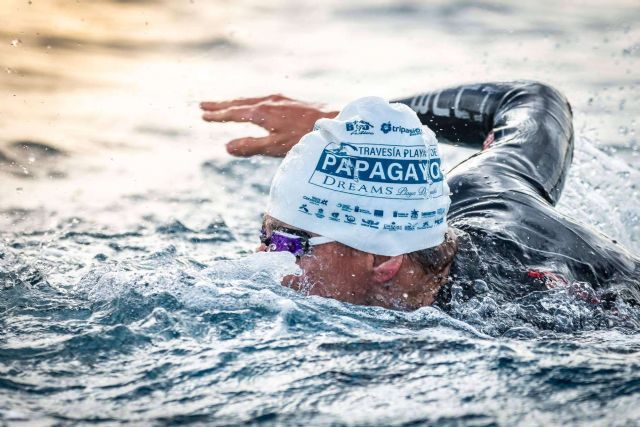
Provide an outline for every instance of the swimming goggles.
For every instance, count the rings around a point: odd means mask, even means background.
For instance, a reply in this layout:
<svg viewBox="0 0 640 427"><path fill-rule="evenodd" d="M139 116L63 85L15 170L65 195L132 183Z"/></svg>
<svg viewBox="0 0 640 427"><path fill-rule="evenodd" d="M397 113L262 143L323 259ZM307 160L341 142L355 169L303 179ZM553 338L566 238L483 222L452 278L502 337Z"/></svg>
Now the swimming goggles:
<svg viewBox="0 0 640 427"><path fill-rule="evenodd" d="M300 230L282 229L274 230L268 237L265 229L262 229L260 239L261 243L267 246L267 251L275 251L273 252L285 251L289 252L298 257L308 253L313 246L334 242L335 240L325 237L320 236L312 237L307 233Z"/></svg>

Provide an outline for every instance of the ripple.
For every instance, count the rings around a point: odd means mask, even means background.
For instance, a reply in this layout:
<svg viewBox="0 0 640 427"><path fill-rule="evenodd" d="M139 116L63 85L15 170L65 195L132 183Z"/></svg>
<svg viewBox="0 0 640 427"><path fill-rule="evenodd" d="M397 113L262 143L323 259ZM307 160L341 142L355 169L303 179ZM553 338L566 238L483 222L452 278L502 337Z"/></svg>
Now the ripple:
<svg viewBox="0 0 640 427"><path fill-rule="evenodd" d="M20 140L9 143L11 144L9 145L15 149L22 150L28 155L35 155L39 157L44 157L48 158L64 156L67 154L63 150L56 148L53 145L42 142L33 141L27 140Z"/></svg>
<svg viewBox="0 0 640 427"><path fill-rule="evenodd" d="M203 229L199 230L194 230L189 228L180 221L176 220L168 224L158 226L156 229L157 233L172 235L178 235L182 236L192 243L211 243L230 242L235 240L233 234L224 221L220 220L209 224Z"/></svg>

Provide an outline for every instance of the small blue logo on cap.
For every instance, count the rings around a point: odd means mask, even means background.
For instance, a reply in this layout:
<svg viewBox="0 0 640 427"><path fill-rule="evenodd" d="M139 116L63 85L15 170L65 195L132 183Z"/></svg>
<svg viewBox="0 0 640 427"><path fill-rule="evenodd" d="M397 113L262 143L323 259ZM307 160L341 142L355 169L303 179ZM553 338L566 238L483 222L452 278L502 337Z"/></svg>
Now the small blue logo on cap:
<svg viewBox="0 0 640 427"><path fill-rule="evenodd" d="M394 125L390 122L386 122L381 125L381 130L384 134L388 134L390 132L400 133L402 134L406 133L410 136L414 136L422 134L422 128L406 128L402 126L398 126Z"/></svg>
<svg viewBox="0 0 640 427"><path fill-rule="evenodd" d="M373 135L373 125L367 121L361 120L357 120L346 123L346 131L350 132L351 135L361 135L366 134Z"/></svg>

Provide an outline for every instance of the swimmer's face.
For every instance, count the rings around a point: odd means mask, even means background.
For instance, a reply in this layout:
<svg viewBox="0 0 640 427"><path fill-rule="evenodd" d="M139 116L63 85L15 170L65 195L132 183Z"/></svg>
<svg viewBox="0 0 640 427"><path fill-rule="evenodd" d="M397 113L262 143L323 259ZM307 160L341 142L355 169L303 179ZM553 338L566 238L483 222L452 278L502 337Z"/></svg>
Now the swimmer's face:
<svg viewBox="0 0 640 427"><path fill-rule="evenodd" d="M333 242L310 247L308 252L298 257L296 262L303 272L300 276L292 275L284 277L282 284L309 295L317 295L357 304L365 304L367 286L373 273L371 255L351 248L337 242ZM301 231L313 237L317 235L296 228L283 223L267 215L264 221L263 227L267 236L278 230L289 232ZM262 244L257 251L267 251L266 245Z"/></svg>

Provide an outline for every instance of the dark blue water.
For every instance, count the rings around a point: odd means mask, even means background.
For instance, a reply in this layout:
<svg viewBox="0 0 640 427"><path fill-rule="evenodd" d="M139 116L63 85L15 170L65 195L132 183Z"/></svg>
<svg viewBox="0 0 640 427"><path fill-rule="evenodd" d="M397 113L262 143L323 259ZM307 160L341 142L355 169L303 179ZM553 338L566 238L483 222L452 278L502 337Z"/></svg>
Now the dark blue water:
<svg viewBox="0 0 640 427"><path fill-rule="evenodd" d="M558 329L567 330L567 317L580 324L571 333L539 330L522 320L500 337L492 337L431 307L408 313L352 306L318 298L304 298L278 286L262 268L236 264L204 269L170 250L155 253L127 265L95 267L74 290L54 289L38 272L12 259L12 251L3 247L3 291L0 389L5 397L0 405L4 421L29 421L44 424L87 422L201 423L213 426L241 423L294 424L405 425L415 423L450 425L545 425L566 423L584 425L634 425L638 417L637 398L640 388L640 346L636 332L624 326L624 320L598 331L589 324L590 308L566 295L546 295L546 312L528 311L556 319ZM531 310L525 302L512 310ZM483 324L492 330L490 319ZM112 237L113 242L127 238Z"/></svg>
<svg viewBox="0 0 640 427"><path fill-rule="evenodd" d="M640 11L635 3L621 0L609 2L405 1L298 1L176 2L167 0L70 2L6 0L0 10L0 219L0 425L251 425L636 426L640 417L640 309L621 303L607 312L561 287L507 303L486 292L467 302L455 298L450 315L429 307L408 313L358 306L298 294L279 285L280 276L296 268L287 254L253 254L270 181L278 161L265 159L233 160L221 148L229 139L262 132L244 125L213 125L199 122L197 101L279 92L336 107L363 95L394 97L475 80L539 79L560 88L572 102L577 139L575 159L558 209L610 236L637 254L640 250L640 179L637 136ZM443 147L445 166L449 167L472 153Z"/></svg>

